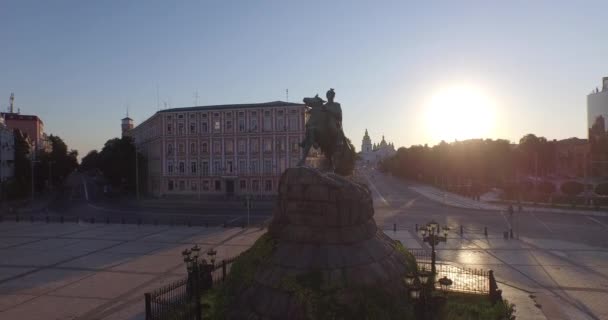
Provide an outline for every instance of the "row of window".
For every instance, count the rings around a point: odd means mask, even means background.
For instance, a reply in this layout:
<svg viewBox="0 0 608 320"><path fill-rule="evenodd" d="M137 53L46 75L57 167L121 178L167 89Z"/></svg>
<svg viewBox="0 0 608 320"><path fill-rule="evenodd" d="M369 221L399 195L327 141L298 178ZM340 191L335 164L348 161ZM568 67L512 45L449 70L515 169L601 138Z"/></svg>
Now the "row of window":
<svg viewBox="0 0 608 320"><path fill-rule="evenodd" d="M243 179L238 183L240 193L249 191L256 192L260 192L260 181L263 181L264 191L267 192L271 192L273 187L273 181L269 179L265 180L252 180L250 181ZM185 191L189 190L194 192L199 191L199 180L168 180L167 185L167 191ZM223 190L221 180L201 180L200 185L201 191L209 191L222 192Z"/></svg>
<svg viewBox="0 0 608 320"><path fill-rule="evenodd" d="M273 145L273 138L264 138L262 141L263 152L268 153L273 152L273 147L279 152L286 152L286 140L282 138L277 139ZM250 139L250 152L255 153L260 152L260 141L258 138ZM247 140L241 139L237 141L237 152L244 155L247 151ZM230 154L234 153L234 140L224 140L224 150L226 154ZM297 138L290 138L290 146L291 152L299 152L299 144ZM213 141L213 154L222 154L222 141ZM206 154L210 152L209 147L209 142L201 142L200 149L202 154ZM174 144L170 141L166 147L166 155L174 155L175 151ZM198 150L196 142L190 142L188 152L190 154L197 154ZM185 151L186 143L177 143L177 150L178 154L185 154L186 150Z"/></svg>
<svg viewBox="0 0 608 320"><path fill-rule="evenodd" d="M214 161L212 168L209 161L200 161L200 165L197 160L185 161L179 161L176 166L173 161L167 161L167 175L180 174L188 174L205 176L214 175L228 175L239 174L243 175L250 174L254 175L259 173L266 174L279 173L285 168L286 164L284 161L279 161L279 164L275 163L270 159L266 159L261 162L262 166L258 166L258 160L250 160L249 165L247 165L247 160L238 160L238 166L231 160L226 160L224 167L219 159ZM292 159L291 167L295 166L297 159Z"/></svg>
<svg viewBox="0 0 608 320"><path fill-rule="evenodd" d="M280 116L273 121L270 115L263 117L262 123L262 127L258 128L259 126L257 117L253 117L248 120L244 118L239 118L235 121L230 119L224 119L222 124L222 120L218 117L210 121L203 119L200 123L200 129L197 121L189 121L187 134L209 133L211 128L213 133L234 132L236 126L237 132L243 133L246 132L256 132L260 129L264 132L275 131L295 131L299 130L298 115L288 115L287 118ZM168 115L168 120L166 124L166 133L170 135L176 133L179 135L186 135L186 122L178 121L176 129L174 128L175 124Z"/></svg>

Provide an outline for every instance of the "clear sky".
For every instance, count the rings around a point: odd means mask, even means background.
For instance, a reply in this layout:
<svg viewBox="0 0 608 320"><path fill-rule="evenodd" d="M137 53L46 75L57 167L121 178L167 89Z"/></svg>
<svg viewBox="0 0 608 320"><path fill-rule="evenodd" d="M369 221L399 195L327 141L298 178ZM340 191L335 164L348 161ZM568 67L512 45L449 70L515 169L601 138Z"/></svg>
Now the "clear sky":
<svg viewBox="0 0 608 320"><path fill-rule="evenodd" d="M586 96L608 73L608 5L605 1L331 1L137 1L54 1L2 0L0 4L0 108L6 110L10 93L15 91L16 105L25 114L36 114L42 118L47 132L59 135L82 155L93 149L99 149L107 139L120 135L120 121L128 107L137 125L158 110L157 87L162 108L165 102L172 107L193 106L197 90L199 105L284 100L287 87L291 102L334 88L343 109L345 131L359 150L364 129L368 129L374 143L383 135L397 146L437 142L442 137L467 138L470 134L515 141L528 132L552 138L586 137ZM487 107L492 110L491 116L462 115L453 109L466 108L472 98L477 112ZM456 132L437 134L438 124L450 124L456 113ZM464 87L469 97L451 106L452 92ZM463 131L462 127L476 127L481 122L488 122L479 133ZM432 101L443 101L436 111L430 112Z"/></svg>

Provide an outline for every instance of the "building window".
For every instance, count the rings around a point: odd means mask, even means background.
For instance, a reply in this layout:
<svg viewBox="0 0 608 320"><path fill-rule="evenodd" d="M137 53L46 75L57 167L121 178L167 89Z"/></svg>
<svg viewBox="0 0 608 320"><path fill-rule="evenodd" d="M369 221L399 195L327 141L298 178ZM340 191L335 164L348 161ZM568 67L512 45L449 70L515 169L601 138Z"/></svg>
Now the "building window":
<svg viewBox="0 0 608 320"><path fill-rule="evenodd" d="M280 138L278 139L278 143L279 151L281 152L285 152L286 148L285 150L285 140L284 138Z"/></svg>
<svg viewBox="0 0 608 320"><path fill-rule="evenodd" d="M234 150L233 140L226 140L225 142L225 146L226 152L227 154L231 154L235 151Z"/></svg>
<svg viewBox="0 0 608 320"><path fill-rule="evenodd" d="M232 130L232 122L231 120L227 120L226 123L226 131L231 132Z"/></svg>
<svg viewBox="0 0 608 320"><path fill-rule="evenodd" d="M203 191L209 191L209 182L208 180L204 180L203 183L202 187Z"/></svg>
<svg viewBox="0 0 608 320"><path fill-rule="evenodd" d="M168 182L167 189L168 187L168 191L173 191L174 189L174 184L173 180L169 180Z"/></svg>
<svg viewBox="0 0 608 320"><path fill-rule="evenodd" d="M238 121L238 128L239 132L245 132L246 128L245 123L246 123L244 118L239 118Z"/></svg>
<svg viewBox="0 0 608 320"><path fill-rule="evenodd" d="M295 153L299 151L299 147L298 143L297 138L290 138L291 152L293 152Z"/></svg>
<svg viewBox="0 0 608 320"><path fill-rule="evenodd" d="M208 144L205 142L203 142L202 145L201 152L204 153L208 153Z"/></svg>
<svg viewBox="0 0 608 320"><path fill-rule="evenodd" d="M252 139L251 142L251 151L252 153L256 153L259 152L258 147L258 139Z"/></svg>
<svg viewBox="0 0 608 320"><path fill-rule="evenodd" d="M263 130L266 131L271 131L272 129L271 112L269 111L265 111L264 114Z"/></svg>
<svg viewBox="0 0 608 320"><path fill-rule="evenodd" d="M167 146L167 155L173 155L174 149L173 151L173 146L170 142Z"/></svg>
<svg viewBox="0 0 608 320"><path fill-rule="evenodd" d="M179 164L179 172L180 174L184 174L185 172L185 163L182 161L180 161Z"/></svg>
<svg viewBox="0 0 608 320"><path fill-rule="evenodd" d="M257 174L258 170L258 165L257 160L252 160L251 163L250 170L250 174Z"/></svg>
<svg viewBox="0 0 608 320"><path fill-rule="evenodd" d="M184 125L183 123L179 123L178 126L178 133L179 135L183 135L184 133Z"/></svg>
<svg viewBox="0 0 608 320"><path fill-rule="evenodd" d="M272 181L270 180L265 180L265 186L264 190L267 192L273 191L272 190Z"/></svg>
<svg viewBox="0 0 608 320"><path fill-rule="evenodd" d="M292 131L296 131L298 130L298 126L297 117L293 115L292 115L290 116L289 117L289 130Z"/></svg>
<svg viewBox="0 0 608 320"><path fill-rule="evenodd" d="M213 164L213 172L214 170L213 174L215 175L219 175L220 173L220 162L217 160L215 160Z"/></svg>
<svg viewBox="0 0 608 320"><path fill-rule="evenodd" d="M205 119L207 118L207 114L206 113L202 113L201 116L204 120Z"/></svg>
<svg viewBox="0 0 608 320"><path fill-rule="evenodd" d="M264 152L272 152L272 140L270 139L264 139Z"/></svg>
<svg viewBox="0 0 608 320"><path fill-rule="evenodd" d="M238 153L241 154L245 154L246 152L246 140L239 140L238 143Z"/></svg>
<svg viewBox="0 0 608 320"><path fill-rule="evenodd" d="M227 112L226 115L226 117L231 118L232 117L232 113L231 112Z"/></svg>
<svg viewBox="0 0 608 320"><path fill-rule="evenodd" d="M252 191L256 192L260 190L259 185L259 180L252 180Z"/></svg>
<svg viewBox="0 0 608 320"><path fill-rule="evenodd" d="M254 115L254 113L252 113L252 117L253 116L250 120L250 130L253 132L257 132L258 120Z"/></svg>
<svg viewBox="0 0 608 320"><path fill-rule="evenodd" d="M197 170L197 163L196 161L192 161L191 164L191 172L192 174L196 174Z"/></svg>
<svg viewBox="0 0 608 320"><path fill-rule="evenodd" d="M179 191L185 191L185 182L184 180L180 180L179 183Z"/></svg>
<svg viewBox="0 0 608 320"><path fill-rule="evenodd" d="M190 122L190 132L191 134L195 134L196 132L196 123L192 122L191 124Z"/></svg>
<svg viewBox="0 0 608 320"><path fill-rule="evenodd" d="M183 114L179 114L181 115L178 115L178 119L183 119Z"/></svg>
<svg viewBox="0 0 608 320"><path fill-rule="evenodd" d="M233 162L230 160L228 160L226 164L226 167L227 173L232 174L233 170Z"/></svg>
<svg viewBox="0 0 608 320"><path fill-rule="evenodd" d="M214 129L215 131L219 131L220 129L220 121L221 120L218 119L214 120Z"/></svg>
<svg viewBox="0 0 608 320"><path fill-rule="evenodd" d="M190 183L191 189L191 191L197 191L197 184L196 180L192 180Z"/></svg>
<svg viewBox="0 0 608 320"><path fill-rule="evenodd" d="M272 164L271 160L264 160L264 173L266 174L270 174L272 170Z"/></svg>
<svg viewBox="0 0 608 320"><path fill-rule="evenodd" d="M280 116L277 121L277 131L285 131L285 125L283 116Z"/></svg>
<svg viewBox="0 0 608 320"><path fill-rule="evenodd" d="M219 180L215 180L214 183L215 187L215 191L221 191L221 181Z"/></svg>
<svg viewBox="0 0 608 320"><path fill-rule="evenodd" d="M213 144L213 150L214 154L221 154L221 142L219 141L214 141Z"/></svg>
<svg viewBox="0 0 608 320"><path fill-rule="evenodd" d="M173 124L169 123L167 125L167 134L172 134L172 125Z"/></svg>
<svg viewBox="0 0 608 320"><path fill-rule="evenodd" d="M207 161L203 161L202 164L202 175L204 176L208 176L209 174L209 163Z"/></svg>
<svg viewBox="0 0 608 320"><path fill-rule="evenodd" d="M185 147L183 143L179 143L178 146L178 153L181 154L185 153Z"/></svg>
<svg viewBox="0 0 608 320"><path fill-rule="evenodd" d="M174 167L173 162L168 162L167 166L167 170L168 174L173 174L174 170Z"/></svg>
<svg viewBox="0 0 608 320"><path fill-rule="evenodd" d="M239 166L238 168L239 174L246 174L247 170L246 165L246 161L244 160L239 160Z"/></svg>
<svg viewBox="0 0 608 320"><path fill-rule="evenodd" d="M208 126L207 122L203 122L201 125L201 132L206 133L208 132Z"/></svg>
<svg viewBox="0 0 608 320"><path fill-rule="evenodd" d="M243 192L247 190L247 181L245 180L241 180L239 181L239 185L240 191L242 191Z"/></svg>
<svg viewBox="0 0 608 320"><path fill-rule="evenodd" d="M196 152L196 144L195 142L191 142L190 144L190 148L189 152L192 154L196 154L197 150Z"/></svg>

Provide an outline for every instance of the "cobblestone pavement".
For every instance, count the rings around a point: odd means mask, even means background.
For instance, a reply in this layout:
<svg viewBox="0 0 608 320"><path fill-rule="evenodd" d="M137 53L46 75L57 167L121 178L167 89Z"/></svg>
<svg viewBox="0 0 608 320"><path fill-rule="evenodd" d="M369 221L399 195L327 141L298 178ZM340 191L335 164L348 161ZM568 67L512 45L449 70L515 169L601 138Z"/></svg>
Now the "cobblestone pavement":
<svg viewBox="0 0 608 320"><path fill-rule="evenodd" d="M249 247L264 232L257 229L150 226L99 224L6 222L0 223L0 319L96 319L131 320L144 318L143 294L161 285L186 276L180 251L197 244L204 250L216 248L218 261L238 254Z"/></svg>

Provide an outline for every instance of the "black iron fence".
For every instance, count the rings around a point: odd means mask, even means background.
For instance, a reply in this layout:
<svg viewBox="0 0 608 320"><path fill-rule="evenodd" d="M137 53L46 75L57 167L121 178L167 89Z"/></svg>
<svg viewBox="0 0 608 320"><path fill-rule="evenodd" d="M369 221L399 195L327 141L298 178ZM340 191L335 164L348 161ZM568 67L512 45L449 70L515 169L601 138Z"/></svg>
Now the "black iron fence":
<svg viewBox="0 0 608 320"><path fill-rule="evenodd" d="M487 271L482 269L464 268L455 266L442 262L436 262L436 280L445 277L453 281L451 286L446 290L453 291L486 294L490 294L492 288L490 284L491 277L494 280L492 271ZM430 250L422 249L409 249L416 259L419 269L431 270L431 254ZM439 283L436 283L437 288L439 288Z"/></svg>
<svg viewBox="0 0 608 320"><path fill-rule="evenodd" d="M202 319L202 311L201 298L203 294L215 285L224 281L232 263L238 257L234 257L229 259L223 260L218 265L211 265L199 264L194 267L187 277L166 285L148 293L144 293L145 299L145 310L146 320L155 320Z"/></svg>

